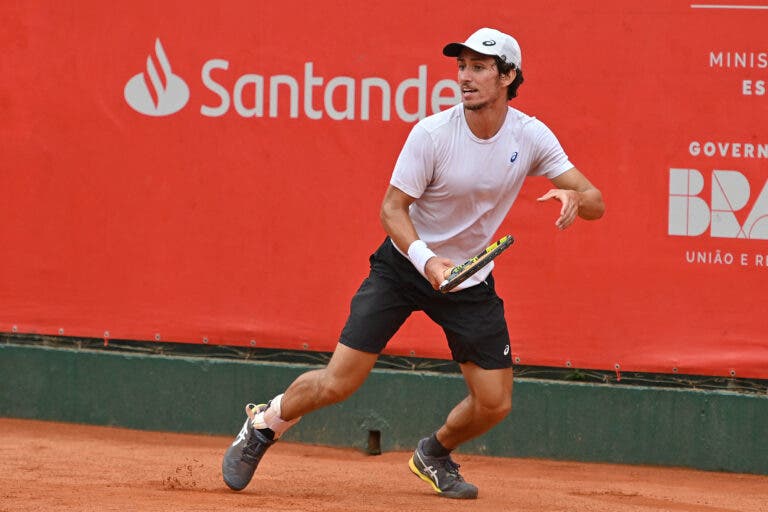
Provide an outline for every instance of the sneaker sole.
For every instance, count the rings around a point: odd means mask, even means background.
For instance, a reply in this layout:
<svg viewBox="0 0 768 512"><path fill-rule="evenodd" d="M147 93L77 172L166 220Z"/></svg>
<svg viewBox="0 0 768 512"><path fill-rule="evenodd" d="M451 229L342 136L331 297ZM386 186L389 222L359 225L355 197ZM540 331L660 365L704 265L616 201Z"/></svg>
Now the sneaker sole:
<svg viewBox="0 0 768 512"><path fill-rule="evenodd" d="M470 495L462 495L450 493L446 493L440 490L429 477L423 474L416 466L412 455L409 461L408 465L411 471L418 477L422 480L430 485L437 494L441 497L453 499L477 499L477 492Z"/></svg>
<svg viewBox="0 0 768 512"><path fill-rule="evenodd" d="M235 491L239 491L237 492L244 490L247 486L249 484L247 484L243 486L238 486L231 483L225 478L223 478L224 483L225 483L230 490Z"/></svg>
<svg viewBox="0 0 768 512"><path fill-rule="evenodd" d="M422 480L429 484L433 489L437 493L443 495L442 491L438 488L430 478L419 471L415 464L413 456L410 459L408 464L411 471L418 477Z"/></svg>

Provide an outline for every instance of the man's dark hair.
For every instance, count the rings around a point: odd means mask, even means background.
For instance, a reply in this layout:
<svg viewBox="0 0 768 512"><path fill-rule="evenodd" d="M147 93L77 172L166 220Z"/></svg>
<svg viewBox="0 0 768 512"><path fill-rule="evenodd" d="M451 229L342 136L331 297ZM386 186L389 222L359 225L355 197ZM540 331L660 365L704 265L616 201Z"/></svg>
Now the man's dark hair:
<svg viewBox="0 0 768 512"><path fill-rule="evenodd" d="M517 96L517 90L524 80L522 70L516 67L515 64L508 62L500 57L494 56L495 62L500 75L507 75L514 70L516 71L516 76L512 83L508 86L507 93L507 99L510 100Z"/></svg>

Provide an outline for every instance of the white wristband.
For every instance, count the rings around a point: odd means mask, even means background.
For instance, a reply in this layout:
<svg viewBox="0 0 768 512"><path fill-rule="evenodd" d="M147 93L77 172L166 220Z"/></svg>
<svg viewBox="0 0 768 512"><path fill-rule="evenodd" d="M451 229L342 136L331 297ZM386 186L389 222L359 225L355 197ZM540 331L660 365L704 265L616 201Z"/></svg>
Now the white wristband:
<svg viewBox="0 0 768 512"><path fill-rule="evenodd" d="M433 251L429 249L424 241L420 240L416 240L408 247L408 255L410 260L419 273L426 278L425 270L425 266L427 262L431 257L435 257L436 255Z"/></svg>

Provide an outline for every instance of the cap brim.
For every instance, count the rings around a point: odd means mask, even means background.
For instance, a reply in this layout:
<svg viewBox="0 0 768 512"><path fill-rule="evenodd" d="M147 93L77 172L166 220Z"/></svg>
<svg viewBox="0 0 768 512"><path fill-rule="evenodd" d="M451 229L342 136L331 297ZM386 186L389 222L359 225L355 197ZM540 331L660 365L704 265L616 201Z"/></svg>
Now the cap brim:
<svg viewBox="0 0 768 512"><path fill-rule="evenodd" d="M454 57L458 57L462 51L462 50L467 49L479 54L488 56L492 56L497 55L493 52L482 51L481 49L473 48L464 43L450 43L444 47L443 52L444 56Z"/></svg>
<svg viewBox="0 0 768 512"><path fill-rule="evenodd" d="M444 56L454 57L458 57L462 50L468 47L461 43L450 43L444 47L443 52Z"/></svg>

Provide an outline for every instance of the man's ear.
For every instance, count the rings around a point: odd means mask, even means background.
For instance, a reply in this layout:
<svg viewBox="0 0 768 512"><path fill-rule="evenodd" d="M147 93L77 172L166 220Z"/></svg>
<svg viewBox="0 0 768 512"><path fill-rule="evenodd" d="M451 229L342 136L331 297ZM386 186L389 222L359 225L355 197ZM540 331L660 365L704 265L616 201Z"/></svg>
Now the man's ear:
<svg viewBox="0 0 768 512"><path fill-rule="evenodd" d="M516 69L512 69L506 74L500 76L501 80L504 85L504 86L508 86L512 84L512 83L515 79L517 75L517 71Z"/></svg>

